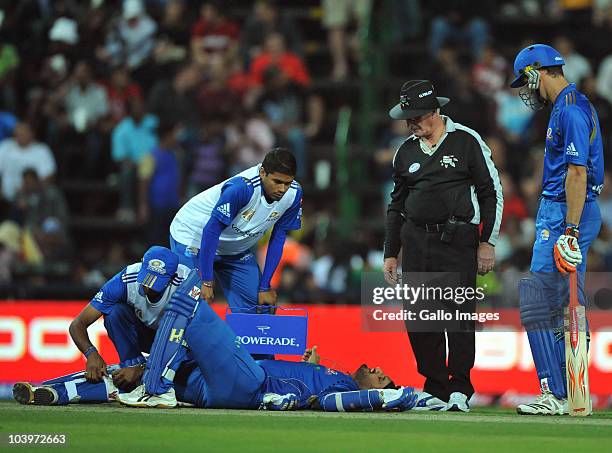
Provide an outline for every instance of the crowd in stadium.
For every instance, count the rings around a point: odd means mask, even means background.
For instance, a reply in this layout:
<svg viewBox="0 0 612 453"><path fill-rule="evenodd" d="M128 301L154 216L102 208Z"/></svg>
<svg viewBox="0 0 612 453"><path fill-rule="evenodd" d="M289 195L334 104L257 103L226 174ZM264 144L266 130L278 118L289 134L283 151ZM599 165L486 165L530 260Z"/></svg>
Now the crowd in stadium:
<svg viewBox="0 0 612 453"><path fill-rule="evenodd" d="M452 100L441 112L478 131L490 147L503 184L505 204L494 279L512 281L529 267L540 181L547 113L530 111L509 86L513 54L531 40L547 39L566 58L565 76L590 98L599 115L606 159L606 181L600 199L603 227L589 254L589 271L611 271L612 263L612 55L607 44L612 23L612 2L605 0L468 2L440 2L444 7L413 0L336 2L259 0L242 2L165 0L0 1L0 288L4 296L25 297L36 287L50 292L52 284L94 289L153 244L167 245L169 224L179 207L190 197L255 164L274 146L287 146L298 159L298 179L304 187L304 227L286 245L283 261L274 281L282 302L358 302L361 272L379 270L382 264L382 233L393 155L408 131L404 122L386 119L377 124L378 142L367 156L368 177L378 194L376 206L365 206L350 235L337 230L339 196L310 198L325 178L315 161L328 161L337 172L332 146L337 113L334 91L318 89L327 82L336 88L359 79L360 54L357 33L370 15L378 15L383 3L397 13L389 19L395 47L421 45L420 61L402 62L393 77L431 79L438 93ZM513 24L522 35L506 36L498 23ZM387 109L395 103L401 81L393 88ZM313 55L323 53L329 58L323 69ZM554 25L554 33L538 32L538 26ZM329 155L312 152L317 145Z"/></svg>

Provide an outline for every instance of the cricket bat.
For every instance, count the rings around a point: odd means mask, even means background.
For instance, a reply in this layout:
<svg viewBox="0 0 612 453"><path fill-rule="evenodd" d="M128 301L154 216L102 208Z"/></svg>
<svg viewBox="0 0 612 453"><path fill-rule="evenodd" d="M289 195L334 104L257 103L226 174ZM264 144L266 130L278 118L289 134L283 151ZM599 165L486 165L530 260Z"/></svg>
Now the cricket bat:
<svg viewBox="0 0 612 453"><path fill-rule="evenodd" d="M569 305L565 311L564 322L567 388L569 412L570 416L591 416L592 410L589 385L587 344L586 335L586 322L585 307L579 304L578 299L577 273L572 271L569 275L570 287Z"/></svg>

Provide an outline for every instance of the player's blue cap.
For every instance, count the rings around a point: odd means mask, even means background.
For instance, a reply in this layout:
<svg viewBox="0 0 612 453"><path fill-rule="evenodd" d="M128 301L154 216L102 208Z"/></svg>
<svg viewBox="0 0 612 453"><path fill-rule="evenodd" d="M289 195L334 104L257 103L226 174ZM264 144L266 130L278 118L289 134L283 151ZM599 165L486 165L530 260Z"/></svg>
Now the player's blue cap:
<svg viewBox="0 0 612 453"><path fill-rule="evenodd" d="M514 62L514 68L515 80L511 83L511 87L516 88L523 86L527 83L527 79L525 75L527 68L532 69L536 69L553 66L558 66L565 65L564 59L558 51L552 47L544 44L533 44L521 50L517 55Z"/></svg>
<svg viewBox="0 0 612 453"><path fill-rule="evenodd" d="M142 265L137 277L137 284L147 287L157 292L163 292L176 271L178 266L178 256L172 251L164 247L158 246L152 246L144 255Z"/></svg>

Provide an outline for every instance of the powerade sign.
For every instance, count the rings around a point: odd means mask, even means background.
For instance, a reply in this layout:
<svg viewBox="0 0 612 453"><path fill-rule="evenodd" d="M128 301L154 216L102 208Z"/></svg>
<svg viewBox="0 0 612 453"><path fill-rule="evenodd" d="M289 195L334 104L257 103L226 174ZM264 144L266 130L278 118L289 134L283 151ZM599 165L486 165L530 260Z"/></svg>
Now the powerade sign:
<svg viewBox="0 0 612 453"><path fill-rule="evenodd" d="M308 318L305 314L305 310L290 310L304 313L300 316L287 315L253 314L234 312L227 312L226 321L235 333L238 341L252 354L273 354L302 355L306 348L307 342L307 336Z"/></svg>

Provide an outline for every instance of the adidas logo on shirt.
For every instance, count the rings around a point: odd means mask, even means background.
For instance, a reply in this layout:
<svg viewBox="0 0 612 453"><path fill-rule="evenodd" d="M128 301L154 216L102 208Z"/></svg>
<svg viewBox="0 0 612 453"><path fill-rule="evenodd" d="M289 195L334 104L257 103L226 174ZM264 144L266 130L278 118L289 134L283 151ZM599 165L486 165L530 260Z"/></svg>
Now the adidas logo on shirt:
<svg viewBox="0 0 612 453"><path fill-rule="evenodd" d="M573 142L569 142L571 143L566 147L566 154L569 155L574 156L578 156L579 154L574 145Z"/></svg>
<svg viewBox="0 0 612 453"><path fill-rule="evenodd" d="M230 206L229 202L224 204L217 207L217 211L218 211L225 216L229 218L230 218Z"/></svg>

